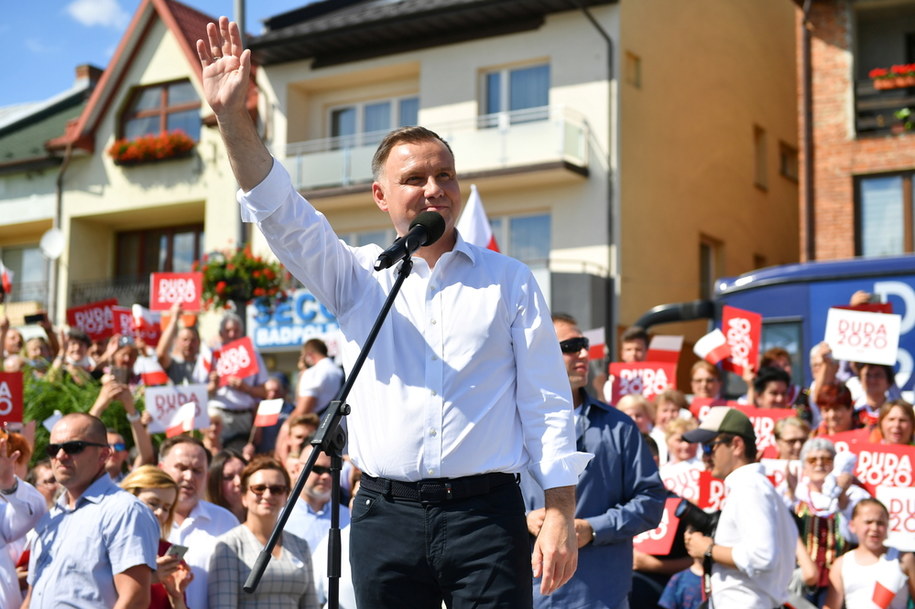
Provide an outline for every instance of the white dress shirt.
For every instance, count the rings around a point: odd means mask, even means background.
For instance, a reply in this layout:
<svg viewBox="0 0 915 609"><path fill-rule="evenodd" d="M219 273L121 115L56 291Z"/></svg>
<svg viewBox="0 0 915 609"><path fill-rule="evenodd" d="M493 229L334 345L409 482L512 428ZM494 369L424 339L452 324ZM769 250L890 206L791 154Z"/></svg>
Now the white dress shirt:
<svg viewBox="0 0 915 609"><path fill-rule="evenodd" d="M570 387L547 306L528 267L510 257L470 245L459 237L453 251L443 254L432 270L422 258L414 257L414 265L347 400L351 406L349 451L355 464L368 474L409 482L426 478L459 477L491 472L516 473L527 467L543 488L574 485L590 456L575 449ZM295 191L284 168L276 161L268 177L248 193L239 192L243 219L257 222L280 261L337 317L346 340L341 349L344 368L349 372L396 278L396 266L378 273L371 269L382 248L376 245L352 248L339 241L326 219Z"/></svg>
<svg viewBox="0 0 915 609"><path fill-rule="evenodd" d="M239 525L238 519L228 510L217 505L201 500L181 523L174 522L167 540L172 543L187 546L188 550L184 557L194 576L186 591L187 606L196 609L208 609L208 572L211 558L219 536L233 529Z"/></svg>

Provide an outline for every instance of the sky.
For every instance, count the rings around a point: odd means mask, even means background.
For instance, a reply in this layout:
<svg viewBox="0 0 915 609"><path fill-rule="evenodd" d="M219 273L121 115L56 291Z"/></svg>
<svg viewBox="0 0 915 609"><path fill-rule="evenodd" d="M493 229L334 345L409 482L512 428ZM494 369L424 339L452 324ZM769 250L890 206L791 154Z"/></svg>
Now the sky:
<svg viewBox="0 0 915 609"><path fill-rule="evenodd" d="M75 83L75 66L88 63L105 69L141 0L0 0L0 57L4 58L0 74L0 107L47 99L70 88ZM254 34L262 32L261 20L305 5L309 0L246 0L247 32ZM234 0L181 0L186 4L214 17L234 15Z"/></svg>

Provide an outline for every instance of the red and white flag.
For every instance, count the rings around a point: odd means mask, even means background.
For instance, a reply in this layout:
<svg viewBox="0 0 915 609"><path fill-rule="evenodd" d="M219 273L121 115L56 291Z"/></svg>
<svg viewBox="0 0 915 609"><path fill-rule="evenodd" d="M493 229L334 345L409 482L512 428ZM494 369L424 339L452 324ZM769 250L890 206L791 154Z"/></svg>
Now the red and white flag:
<svg viewBox="0 0 915 609"><path fill-rule="evenodd" d="M731 351L726 338L720 329L716 329L699 339L694 346L694 353L699 357L713 364L716 364L725 359L731 356Z"/></svg>
<svg viewBox="0 0 915 609"><path fill-rule="evenodd" d="M169 380L166 372L159 363L155 356L139 356L134 365L134 372L140 375L143 384L149 387L167 384Z"/></svg>
<svg viewBox="0 0 915 609"><path fill-rule="evenodd" d="M461 216L457 224L457 228L462 237L466 242L498 252L499 248L491 230L491 226L484 210L482 202L475 184L471 184L471 192Z"/></svg>
<svg viewBox="0 0 915 609"><path fill-rule="evenodd" d="M589 360L603 360L606 355L605 335L604 327L588 330L581 333L584 337L588 338L590 345L588 354Z"/></svg>
<svg viewBox="0 0 915 609"><path fill-rule="evenodd" d="M278 398L277 399L263 400L259 404L253 424L257 427L266 427L274 425L278 422L284 399Z"/></svg>
<svg viewBox="0 0 915 609"><path fill-rule="evenodd" d="M162 333L161 320L161 315L158 311L153 311L139 304L134 304L131 309L133 320L134 330L144 341L148 345L155 347L157 345Z"/></svg>
<svg viewBox="0 0 915 609"><path fill-rule="evenodd" d="M187 432L193 431L196 411L197 406L195 402L187 402L178 409L173 416L166 430L166 435L168 438Z"/></svg>
<svg viewBox="0 0 915 609"><path fill-rule="evenodd" d="M3 292L6 294L10 294L12 290L13 272L8 269L3 265L2 261L0 261L0 285L2 285Z"/></svg>
<svg viewBox="0 0 915 609"><path fill-rule="evenodd" d="M675 335L657 335L652 338L646 354L645 361L649 361L653 362L657 361L671 363L677 363L682 348L683 336Z"/></svg>

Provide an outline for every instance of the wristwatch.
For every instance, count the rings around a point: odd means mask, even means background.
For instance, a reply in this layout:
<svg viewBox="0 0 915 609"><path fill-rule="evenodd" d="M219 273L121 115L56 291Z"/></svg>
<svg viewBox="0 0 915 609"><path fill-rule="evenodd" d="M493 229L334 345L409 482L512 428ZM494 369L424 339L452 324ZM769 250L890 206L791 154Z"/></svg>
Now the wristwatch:
<svg viewBox="0 0 915 609"><path fill-rule="evenodd" d="M704 554L704 557L710 561L714 560L712 555L713 549L715 544L713 540L712 540Z"/></svg>
<svg viewBox="0 0 915 609"><path fill-rule="evenodd" d="M0 489L0 494L5 495L10 495L15 494L18 489L18 477L14 477L14 482L11 488L5 489Z"/></svg>

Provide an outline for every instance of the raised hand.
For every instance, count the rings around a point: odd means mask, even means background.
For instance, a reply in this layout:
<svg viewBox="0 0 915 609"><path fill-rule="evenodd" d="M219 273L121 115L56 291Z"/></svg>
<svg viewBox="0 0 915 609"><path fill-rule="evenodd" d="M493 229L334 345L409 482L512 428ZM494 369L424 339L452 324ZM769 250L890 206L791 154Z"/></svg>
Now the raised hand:
<svg viewBox="0 0 915 609"><path fill-rule="evenodd" d="M244 112L249 82L251 58L249 50L243 50L237 23L230 21L224 16L219 19L218 25L210 22L207 26L207 41L198 40L196 44L198 55L201 61L204 93L206 100L217 116L229 112Z"/></svg>

